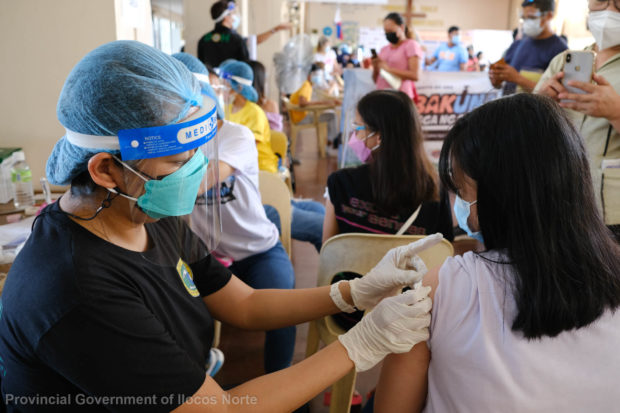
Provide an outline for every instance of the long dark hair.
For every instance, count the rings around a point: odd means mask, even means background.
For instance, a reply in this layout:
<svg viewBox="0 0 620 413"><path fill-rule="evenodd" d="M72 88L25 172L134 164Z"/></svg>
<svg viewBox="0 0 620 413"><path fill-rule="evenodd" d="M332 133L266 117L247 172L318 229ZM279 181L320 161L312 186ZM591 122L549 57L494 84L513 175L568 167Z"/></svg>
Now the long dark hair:
<svg viewBox="0 0 620 413"><path fill-rule="evenodd" d="M423 149L419 116L410 98L404 92L389 90L376 90L362 97L357 106L357 110L370 132L380 132L381 144L374 152L370 162L372 195L376 206L383 213L392 215L410 213L412 208L416 208L421 202L438 199L438 186L435 172Z"/></svg>
<svg viewBox="0 0 620 413"><path fill-rule="evenodd" d="M592 323L607 309L615 310L620 304L620 247L615 244L595 204L587 156L582 139L560 107L548 98L529 94L520 94L488 103L458 120L444 142L439 163L442 184L456 192L458 188L453 179L453 168L461 171L477 182L478 221L487 249L505 251L514 273L514 279L509 281L516 301L518 313L512 325L513 330L522 332L527 339L551 336Z"/></svg>
<svg viewBox="0 0 620 413"><path fill-rule="evenodd" d="M253 84L254 89L258 92L258 102L261 103L265 98L265 91L266 71L264 66L260 61L251 60L247 62L252 69L254 75Z"/></svg>
<svg viewBox="0 0 620 413"><path fill-rule="evenodd" d="M395 12L391 12L383 19L386 20L390 20L400 26L404 26L404 30L406 38L411 39L413 36L411 32L405 22L403 18L399 13Z"/></svg>

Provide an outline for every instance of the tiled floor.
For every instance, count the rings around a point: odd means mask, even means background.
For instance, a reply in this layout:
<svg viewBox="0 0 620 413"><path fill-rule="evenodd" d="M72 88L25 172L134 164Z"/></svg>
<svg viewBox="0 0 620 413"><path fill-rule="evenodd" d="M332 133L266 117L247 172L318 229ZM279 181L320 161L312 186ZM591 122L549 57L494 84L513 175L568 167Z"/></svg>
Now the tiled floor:
<svg viewBox="0 0 620 413"><path fill-rule="evenodd" d="M224 353L226 358L225 365L215 378L223 387L230 387L242 383L263 374L263 352L264 333L244 331L223 325L220 347ZM297 143L298 152L296 156L302 163L294 168L297 182L296 197L301 198L309 198L323 202L323 195L328 175L336 169L336 158L330 157L319 160L314 130L302 130ZM292 247L293 263L295 271L297 288L315 287L318 264L318 254L312 245L293 240ZM380 367L376 367L370 371L358 374L356 388L366 400L366 394L373 389L378 378ZM297 335L294 362L304 359L308 325L304 324L297 327ZM311 401L311 413L326 413L330 409L323 405L323 393ZM470 241L465 241L455 246L455 251L461 253L472 248L475 244Z"/></svg>

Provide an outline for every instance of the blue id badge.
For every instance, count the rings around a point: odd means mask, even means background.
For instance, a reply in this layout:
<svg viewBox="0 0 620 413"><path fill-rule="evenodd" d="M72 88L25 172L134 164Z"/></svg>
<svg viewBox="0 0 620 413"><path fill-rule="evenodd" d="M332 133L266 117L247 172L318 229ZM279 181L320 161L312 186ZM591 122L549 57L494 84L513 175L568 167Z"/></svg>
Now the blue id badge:
<svg viewBox="0 0 620 413"><path fill-rule="evenodd" d="M186 122L156 127L119 130L118 135L122 160L130 160L160 157L179 153L196 148L210 141L217 134L217 120L215 104L206 114L200 117Z"/></svg>

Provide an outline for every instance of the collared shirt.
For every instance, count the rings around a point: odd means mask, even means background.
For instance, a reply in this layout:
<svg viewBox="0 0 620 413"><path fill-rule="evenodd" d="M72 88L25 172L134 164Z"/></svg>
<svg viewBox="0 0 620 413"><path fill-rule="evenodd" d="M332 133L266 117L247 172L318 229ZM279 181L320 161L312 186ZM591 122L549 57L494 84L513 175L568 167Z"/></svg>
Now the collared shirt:
<svg viewBox="0 0 620 413"><path fill-rule="evenodd" d="M567 110L569 116L580 133L583 137L590 161L591 174L593 179L594 191L598 205L603 213L607 225L615 225L620 224L620 169L616 168L602 171L602 160L620 159L620 131L614 129L606 118L593 117L573 110ZM620 52L608 60L597 70L597 74L603 77L609 82L616 92L620 94ZM553 59L534 90L537 92L547 80L562 70L565 57L565 51ZM586 48L586 50L594 50L594 44Z"/></svg>

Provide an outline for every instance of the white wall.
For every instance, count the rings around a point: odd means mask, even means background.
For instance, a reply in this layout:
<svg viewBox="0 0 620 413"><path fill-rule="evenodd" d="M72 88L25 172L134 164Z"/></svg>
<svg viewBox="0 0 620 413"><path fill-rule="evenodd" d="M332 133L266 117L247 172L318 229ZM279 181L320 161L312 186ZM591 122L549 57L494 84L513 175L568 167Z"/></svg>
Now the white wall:
<svg viewBox="0 0 620 413"><path fill-rule="evenodd" d="M286 20L286 0L250 0L246 3L241 0L237 0L237 5L241 10L243 21L247 20L247 32L242 26L240 31L241 35L262 33ZM197 57L197 43L202 36L213 29L214 25L210 15L210 9L215 0L184 0L184 38L186 42L185 51ZM281 50L288 38L288 34L284 32L279 32L258 46L257 53L257 59L265 65L267 70L269 83L267 87L269 96L274 98L278 95L273 77L273 54ZM243 9L243 4L247 4L247 10Z"/></svg>
<svg viewBox="0 0 620 413"><path fill-rule="evenodd" d="M414 12L427 14L424 18L414 17L412 21L412 26L418 29L425 30L435 29L445 31L449 26L456 25L465 30L474 29L489 29L504 30L509 28L510 10L510 0L415 0L414 5ZM360 26L381 27L385 16L391 12L405 13L406 0L389 0L388 5L354 5L344 4L340 6L342 21L357 21ZM306 31L317 29L320 34L324 26L332 26L337 4L307 3Z"/></svg>
<svg viewBox="0 0 620 413"><path fill-rule="evenodd" d="M0 145L22 147L25 151L27 160L33 171L34 187L39 187L38 181L44 174L46 161L55 143L65 132L56 117L56 103L65 79L74 65L88 52L97 46L116 39L114 2L105 0L53 0L0 0L0 54L2 61L0 68Z"/></svg>
<svg viewBox="0 0 620 413"><path fill-rule="evenodd" d="M214 24L210 15L210 8L216 0L184 0L183 5L183 22L183 37L185 40L185 52L197 56L197 44L202 36L214 28Z"/></svg>
<svg viewBox="0 0 620 413"><path fill-rule="evenodd" d="M151 0L115 0L115 13L116 35L116 40L135 40L153 46L154 44L152 16L151 15Z"/></svg>

